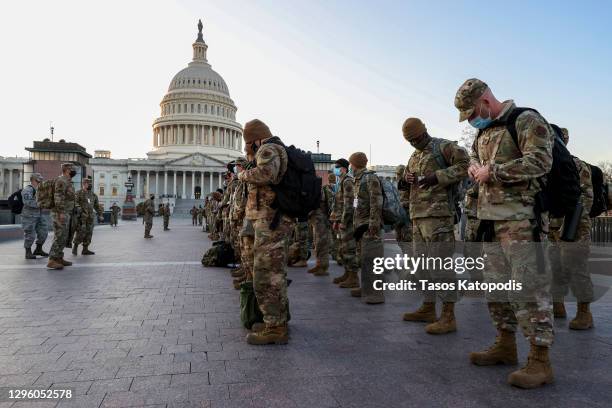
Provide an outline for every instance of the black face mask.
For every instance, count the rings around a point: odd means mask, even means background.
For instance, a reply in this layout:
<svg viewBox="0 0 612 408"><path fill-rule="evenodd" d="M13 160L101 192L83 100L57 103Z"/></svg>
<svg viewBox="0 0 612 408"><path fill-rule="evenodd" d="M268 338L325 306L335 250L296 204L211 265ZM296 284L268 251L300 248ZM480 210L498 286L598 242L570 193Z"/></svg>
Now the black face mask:
<svg viewBox="0 0 612 408"><path fill-rule="evenodd" d="M256 153L259 147L254 141L252 144L251 142L251 150L252 150L254 154Z"/></svg>
<svg viewBox="0 0 612 408"><path fill-rule="evenodd" d="M76 176L77 172L75 170L71 170L69 174L71 178L75 176Z"/></svg>
<svg viewBox="0 0 612 408"><path fill-rule="evenodd" d="M149 199L154 200L155 198L155 196L153 195L149 197L151 198Z"/></svg>
<svg viewBox="0 0 612 408"><path fill-rule="evenodd" d="M88 185L87 188L88 191L91 191L93 187L92 185Z"/></svg>

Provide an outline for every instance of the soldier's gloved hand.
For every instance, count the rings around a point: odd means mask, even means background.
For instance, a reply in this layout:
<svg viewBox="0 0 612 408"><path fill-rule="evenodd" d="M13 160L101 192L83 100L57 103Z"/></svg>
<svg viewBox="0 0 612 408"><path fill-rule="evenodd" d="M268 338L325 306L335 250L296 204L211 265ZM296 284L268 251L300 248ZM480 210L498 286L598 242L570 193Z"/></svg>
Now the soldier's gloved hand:
<svg viewBox="0 0 612 408"><path fill-rule="evenodd" d="M439 182L435 173L431 173L423 178L423 179L419 181L419 187L422 188L428 188L437 185L438 183Z"/></svg>

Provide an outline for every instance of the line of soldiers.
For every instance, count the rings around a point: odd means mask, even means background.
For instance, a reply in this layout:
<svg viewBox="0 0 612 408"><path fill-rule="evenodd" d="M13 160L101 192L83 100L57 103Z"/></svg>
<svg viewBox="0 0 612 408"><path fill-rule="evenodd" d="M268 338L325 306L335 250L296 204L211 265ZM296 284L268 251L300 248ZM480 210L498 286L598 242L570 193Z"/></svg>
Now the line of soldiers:
<svg viewBox="0 0 612 408"><path fill-rule="evenodd" d="M593 196L588 165L575 158L580 174L583 210L576 241L566 246L559 237L567 222L563 219L548 220L547 214L537 214L535 202L542 185L537 181L546 176L552 167L555 130L536 110L519 111L512 100L499 102L485 82L470 78L457 91L455 102L462 122L466 120L479 131L470 153L453 141L430 136L424 123L419 118L407 118L402 127L402 134L415 150L406 165L397 168L400 205L409 213L410 222L395 225L396 239L403 253L416 256L452 258L455 252L455 230L458 218L455 198L457 187L471 180L463 205L467 223L465 255L474 258L485 253L486 267L481 272L472 274L472 280L493 283L515 281L523 283L522 291L485 292L489 313L498 333L493 345L483 351L470 353L470 360L474 365L518 364L516 332L519 325L530 347L527 365L509 374L508 383L521 388L534 388L553 381L549 350L553 342L553 317L565 317L563 299L570 287L578 302L577 316L570 323L571 329L587 329L593 326L589 305L593 300L592 285L587 266L590 241L590 219L588 215ZM368 158L363 152L355 152L347 159L337 160L321 195L321 205L305 219L292 219L278 213L273 207L275 196L273 186L279 183L287 167L288 157L280 139L272 135L267 125L256 119L246 123L243 133L246 157L228 165L225 189L216 191L206 202L204 209L211 239L221 239L232 246L241 266L232 271L235 287L245 280L252 280L256 296L264 318L264 325L255 325L246 340L251 344L282 344L288 342L286 265L304 267L309 256L307 244L311 233L317 263L307 271L317 276L327 276L330 255L345 271L332 281L369 305L385 302L384 291L374 289L373 280L386 278L373 272L374 259L384 256L383 237L383 189L376 173L367 169ZM419 308L402 315L406 322L426 322L425 332L435 335L456 332L455 306L461 295L456 286L446 285L457 281L456 271L435 267L418 269L415 279L436 283L422 292L423 301ZM517 140L515 144L504 120L516 113ZM440 315L435 309L438 299L442 302ZM542 259L542 247L549 253ZM547 240L556 244L548 247Z"/></svg>

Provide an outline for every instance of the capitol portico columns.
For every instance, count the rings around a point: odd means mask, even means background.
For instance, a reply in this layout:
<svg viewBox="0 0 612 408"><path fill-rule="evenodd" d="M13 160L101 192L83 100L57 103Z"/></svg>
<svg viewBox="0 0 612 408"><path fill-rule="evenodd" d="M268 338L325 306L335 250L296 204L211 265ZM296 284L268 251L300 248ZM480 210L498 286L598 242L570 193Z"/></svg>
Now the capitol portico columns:
<svg viewBox="0 0 612 408"><path fill-rule="evenodd" d="M200 186L201 190L200 195L202 197L204 197L205 193L204 186L204 174L205 174L202 170L200 173Z"/></svg>
<svg viewBox="0 0 612 408"><path fill-rule="evenodd" d="M139 198L141 197L140 184L140 170L136 170L136 177L137 181L136 186L136 194L137 198Z"/></svg>
<svg viewBox="0 0 612 408"><path fill-rule="evenodd" d="M165 195L169 194L167 192L167 170L164 170L164 195Z"/></svg>
<svg viewBox="0 0 612 408"><path fill-rule="evenodd" d="M176 192L177 184L176 172L177 171L173 170L173 194L176 198L177 194L177 190Z"/></svg>

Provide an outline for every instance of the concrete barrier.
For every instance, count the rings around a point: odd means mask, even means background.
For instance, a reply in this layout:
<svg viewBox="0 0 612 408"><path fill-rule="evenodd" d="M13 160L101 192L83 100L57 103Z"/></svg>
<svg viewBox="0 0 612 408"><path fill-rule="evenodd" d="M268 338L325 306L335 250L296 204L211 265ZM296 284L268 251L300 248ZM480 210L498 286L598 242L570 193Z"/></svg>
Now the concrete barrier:
<svg viewBox="0 0 612 408"><path fill-rule="evenodd" d="M23 232L22 228L20 224L10 224L8 225L0 225L0 242L11 240L22 239L24 238Z"/></svg>

